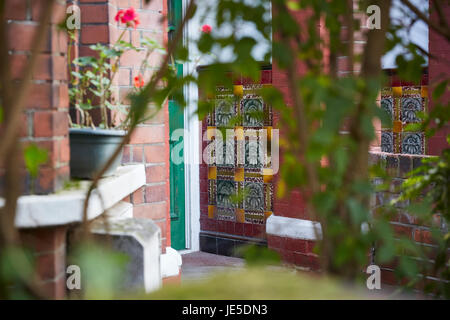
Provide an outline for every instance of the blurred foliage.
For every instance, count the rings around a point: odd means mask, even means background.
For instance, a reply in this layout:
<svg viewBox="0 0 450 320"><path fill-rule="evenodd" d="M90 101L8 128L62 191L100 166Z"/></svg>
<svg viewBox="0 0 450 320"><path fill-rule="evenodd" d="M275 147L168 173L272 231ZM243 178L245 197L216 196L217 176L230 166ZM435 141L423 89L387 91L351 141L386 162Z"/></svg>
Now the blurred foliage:
<svg viewBox="0 0 450 320"><path fill-rule="evenodd" d="M25 165L32 178L36 178L38 174L39 167L43 164L47 162L48 158L48 151L45 149L40 148L35 144L30 144L25 148L24 153Z"/></svg>
<svg viewBox="0 0 450 320"><path fill-rule="evenodd" d="M87 242L78 242L73 249L72 253L68 259L69 263L79 266L81 271L81 290L72 290L71 294L71 298L95 299L114 299L123 289L123 283L126 265L129 259L125 254L115 251L105 244L92 241Z"/></svg>
<svg viewBox="0 0 450 320"><path fill-rule="evenodd" d="M450 181L450 148L445 149L440 157L434 157L422 160L422 165L410 173L410 177L404 182L401 188L401 195L396 199L394 199L393 204L403 201L409 203L405 210L418 219L417 225L428 226L431 237L432 245L424 245L418 246L420 250L416 249L415 256L420 256L420 263L416 263L422 270L416 270L417 274L411 274L412 283L422 283L422 288L427 292L450 299L450 234L447 223L450 221L450 199L449 195ZM430 277L424 281L422 275ZM446 139L450 144L450 135ZM443 280L439 281L432 280L432 278Z"/></svg>
<svg viewBox="0 0 450 320"><path fill-rule="evenodd" d="M32 253L28 250L18 246L9 246L4 248L0 252L0 296L4 298L7 297L11 299L30 299L34 297L33 293L27 288L26 284L30 282L35 276L35 262Z"/></svg>
<svg viewBox="0 0 450 320"><path fill-rule="evenodd" d="M254 267L247 270L216 274L209 279L202 281L185 281L182 286L174 285L168 285L156 292L145 296L131 297L141 299L163 300L167 299L176 300L235 300L256 300L263 299L271 300L304 299L360 299L369 298L365 289L345 286L334 279L319 276L308 273L297 273L291 269Z"/></svg>
<svg viewBox="0 0 450 320"><path fill-rule="evenodd" d="M35 181L38 176L39 172L39 168L48 161L48 150L46 149L40 148L34 143L27 145L24 150L24 154L25 166L31 178L31 193L35 193Z"/></svg>
<svg viewBox="0 0 450 320"><path fill-rule="evenodd" d="M215 18L215 25L211 33L202 33L196 45L200 55L210 55L214 60L197 74L179 76L175 63L188 63L188 48L179 40L173 53L167 50L164 56L169 62L154 73L145 86L129 94L130 108L122 110L119 101L112 100L111 85L121 56L128 51L164 50L149 39L140 48L120 39L111 47L98 44L91 47L99 56L76 58L72 63L80 69L71 73L70 97L82 116L81 126L92 126L88 113L92 108L119 108L126 114L125 127L132 127L163 109L169 95L181 108L187 105L183 90L184 85L194 83L201 89L197 113L202 118L213 110L216 91L220 86L233 92L233 74L259 82L262 65L275 64L290 76L291 98L296 105L287 105L281 91L275 87L264 87L260 93L279 115L283 134L281 145L283 156L277 196L282 197L295 188L306 191L309 215L322 223L323 237L314 251L323 259L322 268L325 272L354 281L367 278L362 271L369 262L368 255L375 246L377 263L397 263L396 272L411 288L416 286L424 267L422 263L431 249L438 248L440 253L434 263L438 275L448 279L448 233L436 228L432 229L438 245L431 248L420 246L409 238L397 235L390 222L397 213L398 202L372 213L369 201L374 192L387 187L389 178L380 167L366 168L369 144L375 137L374 120L388 121L386 114L377 104L377 98L385 79L379 74L350 74L345 77L338 77L324 69L324 46L329 46L331 55L347 54L349 46L341 38L342 22L352 10L346 0L304 0L294 1L274 0L219 0ZM312 275L300 276L270 270L251 269L238 273L220 275L207 282L165 289L144 298L163 299L214 298L218 299L361 298L359 294L351 293L333 280L317 279ZM408 210L428 220L437 213L448 219L448 151L438 160L428 162L406 182L402 200L421 200ZM85 299L116 297L126 258L92 244L76 248L76 262L81 267ZM397 56L398 73L404 80L415 81L421 77L424 56L417 47L397 36L400 26L391 25L388 31L385 53L399 45L410 54ZM439 103L439 98L448 88L448 82L444 81L436 87L432 96L434 107L424 121L428 136L448 122L448 105ZM242 252L249 265L275 263L279 257L269 251L251 247ZM252 53L261 38L272 44L263 55L263 61L256 60ZM225 49L232 51L232 60L224 63L214 53ZM244 22L252 24L256 29L254 34L242 36L239 32ZM303 11L309 15L304 24L299 24L293 15ZM330 38L325 41L317 27L322 20ZM29 157L39 164L40 153L34 150ZM303 74L297 74L299 60L308 70ZM372 178L385 177L381 185L373 185ZM368 2L362 0L357 2L364 12ZM364 61L364 55L354 54L354 61ZM103 127L109 128L108 120L103 111ZM435 294L448 293L448 289L438 288ZM359 27L351 16L351 22L357 32ZM220 32L228 27L233 32ZM272 7L274 15L267 14ZM190 16L195 14L195 4ZM342 135L345 126L349 130Z"/></svg>
<svg viewBox="0 0 450 320"><path fill-rule="evenodd" d="M235 249L235 254L242 257L245 261L247 266L253 267L257 266L274 265L279 265L281 261L279 254L275 251L262 246L254 245L243 245Z"/></svg>

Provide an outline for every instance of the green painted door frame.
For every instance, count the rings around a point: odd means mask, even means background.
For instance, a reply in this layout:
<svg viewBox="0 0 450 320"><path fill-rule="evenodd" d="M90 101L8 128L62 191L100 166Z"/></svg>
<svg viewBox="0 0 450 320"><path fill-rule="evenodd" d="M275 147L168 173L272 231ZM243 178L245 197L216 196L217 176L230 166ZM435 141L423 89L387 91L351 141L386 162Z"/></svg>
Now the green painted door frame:
<svg viewBox="0 0 450 320"><path fill-rule="evenodd" d="M185 212L185 182L184 161L180 163L175 164L172 158L172 150L179 151L179 155L184 159L184 136L173 135L174 131L178 129L184 129L184 110L173 101L169 99L169 114L170 148L170 206L171 228L171 246L178 251L186 248L186 235ZM169 39L171 39L173 34L181 21L182 11L182 0L168 0L169 32ZM178 76L183 76L183 65L176 64Z"/></svg>

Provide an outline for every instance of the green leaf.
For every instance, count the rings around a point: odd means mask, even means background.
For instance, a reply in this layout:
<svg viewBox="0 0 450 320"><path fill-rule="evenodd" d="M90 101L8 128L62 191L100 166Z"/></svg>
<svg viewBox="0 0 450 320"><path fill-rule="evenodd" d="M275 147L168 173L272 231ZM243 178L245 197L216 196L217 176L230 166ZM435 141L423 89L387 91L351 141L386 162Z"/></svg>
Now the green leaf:
<svg viewBox="0 0 450 320"><path fill-rule="evenodd" d="M34 144L29 144L24 151L24 155L26 168L27 170L33 178L36 178L38 174L39 167L43 164L47 162L48 158L48 152L46 149L42 149L38 147L38 146Z"/></svg>
<svg viewBox="0 0 450 320"><path fill-rule="evenodd" d="M3 121L3 107L0 106L0 123L4 122Z"/></svg>
<svg viewBox="0 0 450 320"><path fill-rule="evenodd" d="M447 90L448 80L447 80L440 82L434 89L432 95L433 99L436 100L440 98L445 92Z"/></svg>

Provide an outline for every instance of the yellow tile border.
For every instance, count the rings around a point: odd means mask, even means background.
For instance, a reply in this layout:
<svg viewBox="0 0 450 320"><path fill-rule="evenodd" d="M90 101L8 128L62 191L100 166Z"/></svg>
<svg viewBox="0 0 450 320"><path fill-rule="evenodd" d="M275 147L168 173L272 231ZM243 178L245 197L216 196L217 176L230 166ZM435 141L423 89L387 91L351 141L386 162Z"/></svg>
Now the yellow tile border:
<svg viewBox="0 0 450 320"><path fill-rule="evenodd" d="M235 168L234 181L239 182L243 182L244 180L244 168Z"/></svg>
<svg viewBox="0 0 450 320"><path fill-rule="evenodd" d="M209 167L208 170L208 179L213 180L217 179L217 167Z"/></svg>
<svg viewBox="0 0 450 320"><path fill-rule="evenodd" d="M397 120L393 122L393 131L394 133L398 133L402 132L403 126L402 122Z"/></svg>
<svg viewBox="0 0 450 320"><path fill-rule="evenodd" d="M264 168L263 171L263 177L264 183L268 183L272 181L273 177L273 170L268 168Z"/></svg>
<svg viewBox="0 0 450 320"><path fill-rule="evenodd" d="M240 208L236 209L235 208L236 222L242 223L245 223L245 213L243 209L238 209Z"/></svg>
<svg viewBox="0 0 450 320"><path fill-rule="evenodd" d="M243 86L241 85L234 85L233 88L233 93L235 96L242 97L243 95Z"/></svg>
<svg viewBox="0 0 450 320"><path fill-rule="evenodd" d="M426 86L422 86L421 89L421 97L426 98L428 97L428 87Z"/></svg>
<svg viewBox="0 0 450 320"><path fill-rule="evenodd" d="M215 210L215 206L213 205L208 205L208 218L213 219L214 217Z"/></svg>
<svg viewBox="0 0 450 320"><path fill-rule="evenodd" d="M273 127L271 126L270 126L263 127L266 129L267 135L267 141L270 142L272 141L272 135Z"/></svg>
<svg viewBox="0 0 450 320"><path fill-rule="evenodd" d="M393 95L395 97L401 97L402 95L402 87L392 87Z"/></svg>

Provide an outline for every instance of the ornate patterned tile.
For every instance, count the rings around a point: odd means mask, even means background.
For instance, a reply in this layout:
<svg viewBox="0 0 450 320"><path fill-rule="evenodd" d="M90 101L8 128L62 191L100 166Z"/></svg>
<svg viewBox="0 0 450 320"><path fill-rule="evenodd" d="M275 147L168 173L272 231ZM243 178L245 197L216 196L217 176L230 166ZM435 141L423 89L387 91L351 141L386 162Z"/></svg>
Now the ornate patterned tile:
<svg viewBox="0 0 450 320"><path fill-rule="evenodd" d="M388 98L383 98L381 101L381 106L387 113L392 121L394 120L394 99L391 97L386 97Z"/></svg>
<svg viewBox="0 0 450 320"><path fill-rule="evenodd" d="M268 216L272 213L273 197L272 172L264 168L270 165L270 150L272 122L272 112L271 107L265 104L259 92L263 85L259 84L234 85L232 92L224 88L216 88L215 109L209 116L207 124L211 127L234 128L234 138L227 141L225 135L222 140L214 137L213 150L208 153L215 161L209 165L208 178L208 216L212 219L233 221L248 223L263 224ZM213 137L208 137L210 141Z"/></svg>
<svg viewBox="0 0 450 320"><path fill-rule="evenodd" d="M236 117L236 113L234 101L232 96L224 96L217 99L216 98L215 105L215 122L216 126L229 126L229 125L234 117Z"/></svg>
<svg viewBox="0 0 450 320"><path fill-rule="evenodd" d="M382 131L381 136L381 151L384 152L393 153L394 151L394 143L393 132L386 131Z"/></svg>
<svg viewBox="0 0 450 320"><path fill-rule="evenodd" d="M233 209L237 207L237 205L233 200L233 196L236 196L236 185L234 181L222 180L217 180L217 197L216 199L217 207L222 208L226 208Z"/></svg>
<svg viewBox="0 0 450 320"><path fill-rule="evenodd" d="M384 152L394 153L421 154L425 154L425 141L423 132L405 132L404 130L407 124L412 123L419 123L422 121L418 116L418 112L426 111L427 105L427 86L395 86L397 87L386 88L382 89L381 96L381 107L388 112L392 119L393 123L391 128L383 128L381 135L381 150Z"/></svg>
<svg viewBox="0 0 450 320"><path fill-rule="evenodd" d="M241 100L241 108L243 116L243 125L247 127L259 127L264 125L264 104L262 99L256 96L250 96Z"/></svg>
<svg viewBox="0 0 450 320"><path fill-rule="evenodd" d="M420 96L420 98L414 97L405 97L401 99L401 105L400 120L405 123L416 123L422 121L417 117L417 112L419 112L423 110L423 100Z"/></svg>
<svg viewBox="0 0 450 320"><path fill-rule="evenodd" d="M406 154L424 154L424 134L422 133L404 133L406 132L402 133L401 146L401 151L399 152Z"/></svg>
<svg viewBox="0 0 450 320"><path fill-rule="evenodd" d="M264 212L264 185L261 183L253 182L249 181L244 183L244 187L245 191L244 192L245 196L244 201L244 209L247 211L253 211Z"/></svg>

